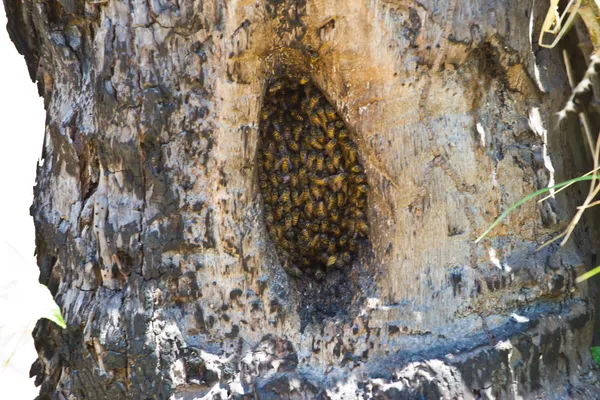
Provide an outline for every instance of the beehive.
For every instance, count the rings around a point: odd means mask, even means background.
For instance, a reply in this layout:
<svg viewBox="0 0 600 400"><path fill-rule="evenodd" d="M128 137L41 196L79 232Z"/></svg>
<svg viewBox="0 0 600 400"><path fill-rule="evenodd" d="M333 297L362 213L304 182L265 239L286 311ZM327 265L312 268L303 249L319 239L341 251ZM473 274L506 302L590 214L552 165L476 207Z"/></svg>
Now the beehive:
<svg viewBox="0 0 600 400"><path fill-rule="evenodd" d="M360 241L368 236L366 210L369 187L359 159L357 145L350 139L348 130L333 108L314 85L305 78L293 79L281 78L276 80L267 88L260 116L260 139L258 159L260 187L263 198L265 222L270 236L283 259L303 271L311 271L318 275L334 267L343 268L348 267L357 253Z"/></svg>

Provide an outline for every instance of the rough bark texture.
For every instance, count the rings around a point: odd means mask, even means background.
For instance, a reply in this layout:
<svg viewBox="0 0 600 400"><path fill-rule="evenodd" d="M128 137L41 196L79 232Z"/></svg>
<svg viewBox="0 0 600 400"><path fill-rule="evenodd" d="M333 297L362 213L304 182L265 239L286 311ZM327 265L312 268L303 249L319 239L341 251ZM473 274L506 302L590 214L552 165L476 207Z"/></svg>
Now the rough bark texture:
<svg viewBox="0 0 600 400"><path fill-rule="evenodd" d="M473 241L502 210L531 191L584 172L581 143L576 129L558 129L555 115L570 94L559 50L540 50L534 44L547 2L462 0L440 1L379 0L153 1L5 0L11 37L24 56L47 107L46 133L33 206L41 280L54 292L69 326L66 332L42 321L35 333L40 359L34 366L43 398L91 399L296 398L459 398L599 396L589 351L595 318L585 284L575 285L574 278L592 263L593 232L583 224L576 238L562 248L553 245L535 253L536 246L560 232L577 202L575 196L559 195L555 201L524 206L480 244ZM265 229L255 161L259 116L266 80L283 71L308 74L351 129L371 188L368 212L370 239L350 269L332 272L321 282L287 275Z"/></svg>

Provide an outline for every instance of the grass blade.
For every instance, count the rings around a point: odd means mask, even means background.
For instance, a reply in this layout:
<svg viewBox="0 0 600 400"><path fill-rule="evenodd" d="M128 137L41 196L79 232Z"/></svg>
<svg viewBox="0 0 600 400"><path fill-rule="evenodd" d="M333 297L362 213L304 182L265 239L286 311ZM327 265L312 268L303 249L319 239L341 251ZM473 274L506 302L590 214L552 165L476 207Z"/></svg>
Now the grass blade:
<svg viewBox="0 0 600 400"><path fill-rule="evenodd" d="M600 266L598 266L593 269L576 278L576 283L580 283L599 273L600 273Z"/></svg>
<svg viewBox="0 0 600 400"><path fill-rule="evenodd" d="M549 191L555 189L577 182L582 181L587 181L600 178L600 175L588 175L586 176L582 176L566 181L557 184L553 186L544 188L537 191L523 198L511 206L500 215L484 232L484 233L475 240L475 243L477 243L481 240L512 211L526 202L534 198L539 195Z"/></svg>

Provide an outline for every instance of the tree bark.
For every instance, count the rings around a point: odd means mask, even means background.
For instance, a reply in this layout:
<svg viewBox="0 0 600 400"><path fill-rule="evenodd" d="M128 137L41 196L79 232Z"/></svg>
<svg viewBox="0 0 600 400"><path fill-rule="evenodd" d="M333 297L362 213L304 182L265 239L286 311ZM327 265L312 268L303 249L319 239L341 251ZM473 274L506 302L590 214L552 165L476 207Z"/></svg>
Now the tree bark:
<svg viewBox="0 0 600 400"><path fill-rule="evenodd" d="M586 283L575 284L575 278L594 262L595 229L583 220L574 239L563 246L536 247L561 232L580 199L563 192L548 202L526 204L478 244L473 241L506 207L535 190L591 170L580 155L584 152L576 123L559 126L556 115L571 95L560 52L535 46L547 3L516 1L291 0L243 1L61 1L5 0L11 36L46 102L47 124L32 213L35 220L40 281L52 290L68 324L66 331L42 321L34 332L40 359L34 365L43 399L340 398L489 398L599 396L590 348L595 314ZM308 276L290 276L265 227L256 160L260 112L267 82L281 73L309 76L349 127L370 187L367 211L369 234L352 265L329 272L321 282Z"/></svg>

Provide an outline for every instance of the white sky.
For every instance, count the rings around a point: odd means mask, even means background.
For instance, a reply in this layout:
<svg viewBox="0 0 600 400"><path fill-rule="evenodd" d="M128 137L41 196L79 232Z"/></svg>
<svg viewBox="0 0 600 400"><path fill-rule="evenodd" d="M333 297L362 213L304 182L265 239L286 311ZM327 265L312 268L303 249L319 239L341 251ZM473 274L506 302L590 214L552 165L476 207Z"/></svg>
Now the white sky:
<svg viewBox="0 0 600 400"><path fill-rule="evenodd" d="M44 130L45 114L42 98L38 97L36 85L30 80L24 57L18 53L6 30L6 16L3 4L0 0L0 168L0 237L7 241L27 260L32 260L34 249L34 230L32 218L29 214L29 209L33 199L33 187L35 183L36 162L41 155Z"/></svg>
<svg viewBox="0 0 600 400"><path fill-rule="evenodd" d="M0 286L5 291L0 294L6 295L7 284L12 285L16 278L20 283L19 288L28 287L27 283L34 285L39 274L34 265L34 225L28 210L33 200L33 187L35 183L36 163L41 154L44 130L45 112L42 99L38 97L36 85L30 80L24 59L17 51L6 30L6 16L2 0L0 2L0 272ZM9 351L11 356L9 366L0 365L0 398L21 399L34 399L40 390L33 385L33 379L29 379L29 369L36 356L32 337L19 322L17 318L5 318L0 324L0 359L6 359L4 352ZM14 304L14 296L0 296L0 309L8 312L11 305L23 314L28 304ZM20 254L23 262L10 251L11 246ZM27 296L27 301L40 305L33 296ZM19 340L20 346L14 346L15 337ZM8 242L10 246L5 245L4 241Z"/></svg>

